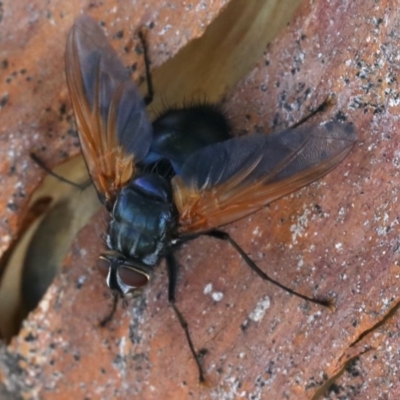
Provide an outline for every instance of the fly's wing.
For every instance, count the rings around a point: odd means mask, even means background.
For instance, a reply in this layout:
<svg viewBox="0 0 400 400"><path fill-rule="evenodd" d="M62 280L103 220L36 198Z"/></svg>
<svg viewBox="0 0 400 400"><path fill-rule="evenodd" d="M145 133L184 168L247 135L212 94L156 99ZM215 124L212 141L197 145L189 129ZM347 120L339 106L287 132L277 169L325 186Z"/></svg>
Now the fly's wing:
<svg viewBox="0 0 400 400"><path fill-rule="evenodd" d="M94 20L85 15L77 18L68 38L66 50L66 74L69 91L77 123L81 147L88 170L101 200L110 207L117 191L127 184L135 172L135 163L139 162L144 159L149 149L152 138L152 127L146 113L144 102L136 86L131 80L128 72L107 40L102 30Z"/></svg>
<svg viewBox="0 0 400 400"><path fill-rule="evenodd" d="M250 214L263 206L312 182L326 174L342 161L350 151L358 138L352 125L335 122L329 122L320 126L302 127L267 135L255 135L235 138L205 148L190 156L183 166L181 175L175 176L172 181L175 203L179 212L179 229L182 234L200 232L224 225Z"/></svg>

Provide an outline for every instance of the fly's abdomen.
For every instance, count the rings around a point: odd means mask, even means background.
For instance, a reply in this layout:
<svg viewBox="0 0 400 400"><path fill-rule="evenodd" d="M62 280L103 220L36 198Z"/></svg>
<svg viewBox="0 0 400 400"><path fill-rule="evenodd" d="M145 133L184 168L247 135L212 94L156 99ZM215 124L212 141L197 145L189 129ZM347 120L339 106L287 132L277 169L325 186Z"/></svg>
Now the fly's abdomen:
<svg viewBox="0 0 400 400"><path fill-rule="evenodd" d="M171 190L166 181L161 176L150 174L135 178L129 185L122 189L118 195L111 214L111 220L107 240L108 247L123 254L127 258L139 260L149 265L155 264L169 241L169 233L175 224L175 218Z"/></svg>

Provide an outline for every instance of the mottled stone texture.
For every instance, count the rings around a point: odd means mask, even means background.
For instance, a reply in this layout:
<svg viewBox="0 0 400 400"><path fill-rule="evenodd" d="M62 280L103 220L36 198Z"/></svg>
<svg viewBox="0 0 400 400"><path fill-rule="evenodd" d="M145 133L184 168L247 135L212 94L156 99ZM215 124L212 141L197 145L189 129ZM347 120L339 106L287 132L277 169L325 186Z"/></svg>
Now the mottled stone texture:
<svg viewBox="0 0 400 400"><path fill-rule="evenodd" d="M180 309L187 318L196 348L208 350L202 359L208 383L197 384L197 371L186 344L184 334L167 302L167 277L163 265L143 295L118 310L115 319L104 329L97 325L111 305L108 290L95 268L95 261L103 246L104 213L97 214L75 239L60 273L35 312L30 315L18 337L0 350L0 394L42 399L189 399L279 399L400 398L399 353L399 216L397 205L400 183L399 122L400 100L398 88L400 21L396 0L304 1L290 24L265 50L256 67L225 97L225 107L238 135L261 129L267 133L294 124L329 96L333 98L330 108L313 118L315 123L330 119L345 119L355 124L361 139L348 158L323 180L273 203L250 217L229 226L227 230L260 267L276 279L304 294L336 299L336 312L301 301L260 280L228 245L205 237L183 246L177 255L182 266L177 298ZM2 120L0 150L2 184L0 230L2 252L16 236L27 196L42 176L26 156L31 147L47 146L41 153L52 166L78 151L63 72L63 55L66 33L79 9L78 3L52 2L45 8L38 2L22 8L15 2L3 5L0 57L0 116ZM151 52L157 67L188 41L200 35L225 2L197 2L188 8L186 2L137 1L137 14L129 6L109 1L81 7L103 21L126 63L138 63L137 71L143 71L141 61L132 49L123 54L132 27L154 20L154 48Z"/></svg>

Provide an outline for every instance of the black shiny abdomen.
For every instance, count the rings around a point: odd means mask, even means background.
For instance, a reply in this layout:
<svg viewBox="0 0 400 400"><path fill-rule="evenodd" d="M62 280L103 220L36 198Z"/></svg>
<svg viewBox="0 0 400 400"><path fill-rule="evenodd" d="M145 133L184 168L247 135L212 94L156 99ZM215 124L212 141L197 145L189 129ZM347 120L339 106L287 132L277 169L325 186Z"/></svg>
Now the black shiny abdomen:
<svg viewBox="0 0 400 400"><path fill-rule="evenodd" d="M179 109L171 109L167 110L156 119L153 124L153 137L149 151L143 163L147 165L164 160L168 160L171 164L175 173L180 173L183 165L189 156L193 154L197 151L205 147L216 143L225 141L231 138L229 125L226 118L221 111L216 105L208 104L198 104L189 106Z"/></svg>
<svg viewBox="0 0 400 400"><path fill-rule="evenodd" d="M107 240L107 244L110 249L117 251L128 259L138 260L148 265L155 265L172 238L170 234L176 223L176 217L172 199L172 192L169 184L160 175L148 174L135 178L119 192L112 211Z"/></svg>

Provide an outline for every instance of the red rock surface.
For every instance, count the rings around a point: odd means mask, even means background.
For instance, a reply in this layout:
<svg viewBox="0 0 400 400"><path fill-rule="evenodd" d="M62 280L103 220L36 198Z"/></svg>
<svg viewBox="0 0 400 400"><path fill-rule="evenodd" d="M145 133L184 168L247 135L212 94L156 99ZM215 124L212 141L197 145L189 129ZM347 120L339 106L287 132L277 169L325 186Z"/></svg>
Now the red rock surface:
<svg viewBox="0 0 400 400"><path fill-rule="evenodd" d="M399 287L399 217L397 206L400 185L399 162L399 95L397 79L400 20L395 2L335 1L304 2L292 22L266 50L256 67L227 96L225 106L239 134L261 129L267 132L292 125L329 96L335 95L335 103L324 113L315 117L315 122L342 117L354 123L361 139L349 157L326 178L274 203L250 217L229 226L227 230L260 267L281 282L305 294L336 298L336 312L331 312L288 295L257 278L228 245L205 237L184 246L178 253L182 268L177 298L180 309L187 318L196 348L209 350L203 360L208 384L197 384L197 371L186 344L184 335L166 300L167 277L163 265L143 295L118 311L115 319L104 329L97 324L111 306L107 289L95 268L95 261L102 247L103 215L97 214L75 239L61 272L36 311L27 319L19 336L0 350L0 378L4 393L23 394L24 398L57 399L85 398L96 399L183 399L232 399L385 398L399 398ZM26 37L14 40L16 52L9 48L8 66L1 75L11 79L7 87L8 100L0 112L8 122L13 109L15 119L11 129L2 128L0 151L3 155L2 176L8 179L1 197L16 204L3 209L1 245L4 250L17 231L18 211L26 201L16 194L15 184L23 178L23 192L30 193L40 175L25 158L28 150L43 143L34 135L45 135L52 148L50 163L57 164L65 153L75 153L76 137L67 133L71 128L69 105L64 115L61 104L69 104L62 69L63 44L77 5L64 10L64 17L60 18L61 3L55 3L51 14L35 5L17 20L25 27ZM115 33L119 31L111 4L95 5L90 14L105 20ZM208 13L176 19L198 35L207 21ZM165 48L171 49L187 37L167 33ZM149 8L142 6L143 12L132 26L151 20ZM24 82L26 105L16 100ZM165 6L156 17L163 27ZM117 12L123 21L127 11L120 7ZM4 10L4 22L13 8ZM8 39L15 27L8 25ZM55 31L60 41L50 40ZM155 65L165 60L161 55Z"/></svg>

